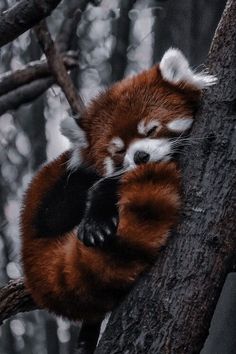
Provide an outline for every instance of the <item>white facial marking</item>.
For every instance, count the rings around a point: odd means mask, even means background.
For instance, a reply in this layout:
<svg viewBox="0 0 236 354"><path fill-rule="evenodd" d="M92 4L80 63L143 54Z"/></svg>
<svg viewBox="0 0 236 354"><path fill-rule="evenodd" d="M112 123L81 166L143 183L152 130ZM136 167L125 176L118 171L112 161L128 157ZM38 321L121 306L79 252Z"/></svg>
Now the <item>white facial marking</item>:
<svg viewBox="0 0 236 354"><path fill-rule="evenodd" d="M141 139L136 141L130 145L127 151L125 156L124 163L125 167L134 168L136 165L134 161L134 158L135 152L139 151L143 151L149 154L150 156L149 162L163 161L167 161L170 159L171 147L171 142L167 139L163 138L157 139L151 139L147 138L145 139Z"/></svg>
<svg viewBox="0 0 236 354"><path fill-rule="evenodd" d="M69 139L72 145L72 154L70 159L68 162L68 169L70 169L75 170L81 163L81 149L85 148L89 145L88 144L85 132L77 125L73 118L67 118L61 122L61 126L60 127L61 133Z"/></svg>
<svg viewBox="0 0 236 354"><path fill-rule="evenodd" d="M118 151L123 149L125 145L123 141L120 137L116 137L111 140L109 145L108 150L111 154L113 154Z"/></svg>
<svg viewBox="0 0 236 354"><path fill-rule="evenodd" d="M196 73L192 71L187 60L180 50L174 48L170 48L165 52L163 57L160 63L160 68L163 79L172 83L176 84L182 81L194 85L197 89L202 89L217 83L217 79L214 75L210 75L205 71L200 72Z"/></svg>
<svg viewBox="0 0 236 354"><path fill-rule="evenodd" d="M178 118L173 120L166 125L169 130L175 132L180 133L185 131L189 129L191 126L193 122L193 119L191 118Z"/></svg>
<svg viewBox="0 0 236 354"><path fill-rule="evenodd" d="M140 121L137 127L138 133L144 135L145 135L145 123L142 119L141 123Z"/></svg>
<svg viewBox="0 0 236 354"><path fill-rule="evenodd" d="M147 123L143 120L138 124L137 129L139 133L139 134L146 135L147 135L147 134L152 128L156 126L157 127L157 131L160 130L161 127L161 123L157 120L152 120Z"/></svg>
<svg viewBox="0 0 236 354"><path fill-rule="evenodd" d="M104 160L105 174L105 176L109 176L113 174L114 170L114 165L113 161L110 157L106 157Z"/></svg>

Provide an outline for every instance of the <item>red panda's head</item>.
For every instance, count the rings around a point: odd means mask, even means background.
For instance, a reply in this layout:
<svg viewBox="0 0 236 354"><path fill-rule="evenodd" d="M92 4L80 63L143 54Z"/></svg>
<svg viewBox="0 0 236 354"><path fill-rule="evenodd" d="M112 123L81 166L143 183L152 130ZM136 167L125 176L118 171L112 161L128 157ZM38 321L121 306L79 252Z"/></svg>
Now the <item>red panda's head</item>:
<svg viewBox="0 0 236 354"><path fill-rule="evenodd" d="M216 79L205 73L196 73L191 70L186 59L178 49L169 49L164 55L160 63L149 70L143 72L134 77L125 79L117 83L93 100L80 120L79 127L72 119L68 119L62 123L62 132L71 140L73 152L69 164L69 168L75 168L84 160L95 166L100 173L107 176L120 169L130 169L142 163L157 161L168 161L174 153L177 139L188 131L192 125L194 112L197 107L201 94L202 89L215 83Z"/></svg>

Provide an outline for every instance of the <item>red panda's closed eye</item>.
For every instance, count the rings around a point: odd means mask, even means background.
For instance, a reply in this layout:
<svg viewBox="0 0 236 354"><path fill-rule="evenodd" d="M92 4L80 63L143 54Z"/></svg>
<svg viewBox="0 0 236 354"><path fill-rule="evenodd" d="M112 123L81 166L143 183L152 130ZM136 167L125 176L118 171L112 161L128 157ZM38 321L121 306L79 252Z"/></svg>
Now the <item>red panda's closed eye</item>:
<svg viewBox="0 0 236 354"><path fill-rule="evenodd" d="M169 160L173 152L171 139L187 133L193 122L193 115L201 96L201 89L216 83L216 78L203 72L197 73L191 69L187 60L179 50L171 48L164 55L160 64L131 78L127 78L115 84L91 102L82 118L83 126L86 132L75 124L71 123L69 127L64 123L63 133L69 138L72 144L72 151L69 168L75 169L84 159L96 168L102 175L110 175L121 167L130 169L142 163L165 161Z"/></svg>
<svg viewBox="0 0 236 354"><path fill-rule="evenodd" d="M155 125L147 131L146 135L149 137L153 135L156 131L158 127Z"/></svg>
<svg viewBox="0 0 236 354"><path fill-rule="evenodd" d="M126 151L124 147L123 149L116 151L116 154L122 155L125 154Z"/></svg>
<svg viewBox="0 0 236 354"><path fill-rule="evenodd" d="M161 122L156 119L152 119L147 122L146 122L143 120L138 124L137 129L139 133L140 134L146 136L150 136L154 133L157 133L161 128Z"/></svg>

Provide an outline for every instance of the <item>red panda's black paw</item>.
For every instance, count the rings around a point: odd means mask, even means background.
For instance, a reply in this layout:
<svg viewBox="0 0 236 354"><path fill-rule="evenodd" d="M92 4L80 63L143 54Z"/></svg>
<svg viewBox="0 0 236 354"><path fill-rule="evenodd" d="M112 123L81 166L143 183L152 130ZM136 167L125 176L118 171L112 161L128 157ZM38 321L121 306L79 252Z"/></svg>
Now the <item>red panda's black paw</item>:
<svg viewBox="0 0 236 354"><path fill-rule="evenodd" d="M103 247L103 246L108 244L115 238L118 222L118 217L113 216L108 222L100 221L87 217L85 217L82 221L79 226L78 233L78 238L83 242L85 246L90 247Z"/></svg>

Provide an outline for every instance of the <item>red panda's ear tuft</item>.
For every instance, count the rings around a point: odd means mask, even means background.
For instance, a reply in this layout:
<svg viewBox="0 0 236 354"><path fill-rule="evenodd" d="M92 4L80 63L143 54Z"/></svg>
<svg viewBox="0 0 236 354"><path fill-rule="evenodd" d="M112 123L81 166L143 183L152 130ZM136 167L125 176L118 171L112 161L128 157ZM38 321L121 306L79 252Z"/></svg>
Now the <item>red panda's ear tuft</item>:
<svg viewBox="0 0 236 354"><path fill-rule="evenodd" d="M87 140L85 131L80 127L79 126L72 117L68 117L61 122L60 126L60 130L63 135L68 138L71 143L76 145L80 145L82 147L87 147Z"/></svg>
<svg viewBox="0 0 236 354"><path fill-rule="evenodd" d="M163 79L173 84L177 84L183 82L184 82L193 86L197 89L203 89L209 86L213 85L217 82L217 78L213 75L209 75L206 71L204 71L197 73L191 69L187 60L183 54L180 50L173 48L169 48L164 54L159 65L161 73Z"/></svg>
<svg viewBox="0 0 236 354"><path fill-rule="evenodd" d="M69 140L72 144L72 153L70 158L68 162L68 169L72 170L76 170L79 165L81 164L82 160L81 150L88 147L88 143L85 131L76 123L72 117L67 118L61 122L60 126L60 130L63 135L69 139Z"/></svg>

